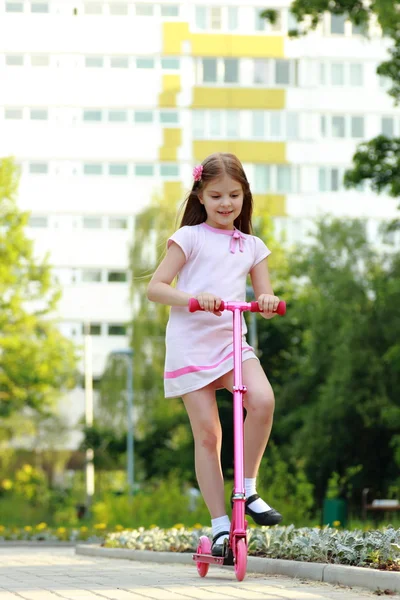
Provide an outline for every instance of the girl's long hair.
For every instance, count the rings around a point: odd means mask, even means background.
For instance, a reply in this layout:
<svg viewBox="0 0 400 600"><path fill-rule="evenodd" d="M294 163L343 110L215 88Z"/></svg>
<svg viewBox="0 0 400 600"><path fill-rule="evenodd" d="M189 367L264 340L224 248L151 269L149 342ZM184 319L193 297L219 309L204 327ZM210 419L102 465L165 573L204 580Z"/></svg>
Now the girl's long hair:
<svg viewBox="0 0 400 600"><path fill-rule="evenodd" d="M252 234L252 222L253 200L248 181L242 165L238 158L234 155L229 153L216 153L209 156L202 162L203 170L200 181L194 181L192 189L188 194L181 208L184 212L180 223L180 227L187 225L191 226L203 223L207 218L205 207L200 201L199 194L210 181L219 178L225 174L241 185L243 192L243 204L241 214L234 220L234 226L242 232L248 234Z"/></svg>

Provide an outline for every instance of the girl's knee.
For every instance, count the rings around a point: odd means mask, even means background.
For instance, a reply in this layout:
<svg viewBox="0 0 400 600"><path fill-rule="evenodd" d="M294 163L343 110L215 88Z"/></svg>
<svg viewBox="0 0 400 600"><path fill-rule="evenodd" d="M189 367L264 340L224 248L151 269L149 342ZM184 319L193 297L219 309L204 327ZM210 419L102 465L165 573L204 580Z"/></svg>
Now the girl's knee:
<svg viewBox="0 0 400 600"><path fill-rule="evenodd" d="M274 393L270 387L266 389L250 391L246 393L244 405L249 416L256 418L263 423L268 423L273 417L275 402Z"/></svg>
<svg viewBox="0 0 400 600"><path fill-rule="evenodd" d="M221 444L222 433L220 427L214 426L207 423L203 423L197 430L195 437L196 442L200 444L202 447L211 452L218 450Z"/></svg>

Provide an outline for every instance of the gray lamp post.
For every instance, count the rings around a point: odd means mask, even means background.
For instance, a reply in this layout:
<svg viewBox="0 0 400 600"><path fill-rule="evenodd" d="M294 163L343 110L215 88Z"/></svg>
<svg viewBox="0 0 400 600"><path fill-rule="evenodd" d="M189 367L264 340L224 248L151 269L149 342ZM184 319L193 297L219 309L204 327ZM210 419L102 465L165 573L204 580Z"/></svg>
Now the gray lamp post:
<svg viewBox="0 0 400 600"><path fill-rule="evenodd" d="M134 447L133 424L133 411L134 403L133 380L133 364L132 366L133 352L131 349L123 349L110 352L110 357L122 358L126 361L127 369L126 394L127 394L127 471L128 493L129 497L133 495L134 477Z"/></svg>

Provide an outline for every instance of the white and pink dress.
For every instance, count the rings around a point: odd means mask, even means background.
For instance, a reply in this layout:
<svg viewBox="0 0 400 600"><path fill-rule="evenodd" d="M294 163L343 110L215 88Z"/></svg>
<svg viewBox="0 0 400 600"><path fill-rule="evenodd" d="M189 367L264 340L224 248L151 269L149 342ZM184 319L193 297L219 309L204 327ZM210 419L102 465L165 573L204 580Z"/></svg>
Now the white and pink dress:
<svg viewBox="0 0 400 600"><path fill-rule="evenodd" d="M195 226L183 226L168 239L168 247L174 242L179 245L186 257L186 262L178 275L177 289L187 292L194 297L203 292L211 293L226 301L246 301L246 279L252 268L269 255L270 251L260 238L234 230L217 229L203 223ZM172 306L166 332L166 353L164 383L166 398L178 397L206 386L233 369L233 336L232 313L228 310L219 317L209 312L200 312L190 313L187 307ZM247 330L243 317L243 361L252 358L256 358L253 349L247 343L245 337Z"/></svg>

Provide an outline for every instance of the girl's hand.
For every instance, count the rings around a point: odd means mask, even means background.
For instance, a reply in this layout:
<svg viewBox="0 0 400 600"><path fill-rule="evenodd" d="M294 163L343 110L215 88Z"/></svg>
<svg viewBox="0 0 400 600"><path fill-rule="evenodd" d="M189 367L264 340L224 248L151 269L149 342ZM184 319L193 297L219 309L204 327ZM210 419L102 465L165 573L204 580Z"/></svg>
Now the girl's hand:
<svg viewBox="0 0 400 600"><path fill-rule="evenodd" d="M268 294L261 294L258 299L259 306L262 311L262 316L268 319L273 318L277 314L276 312L280 299L276 296Z"/></svg>
<svg viewBox="0 0 400 600"><path fill-rule="evenodd" d="M218 310L220 306L221 302L221 298L209 293L202 293L196 296L201 308L208 312L212 312L217 316L221 316L222 312Z"/></svg>

